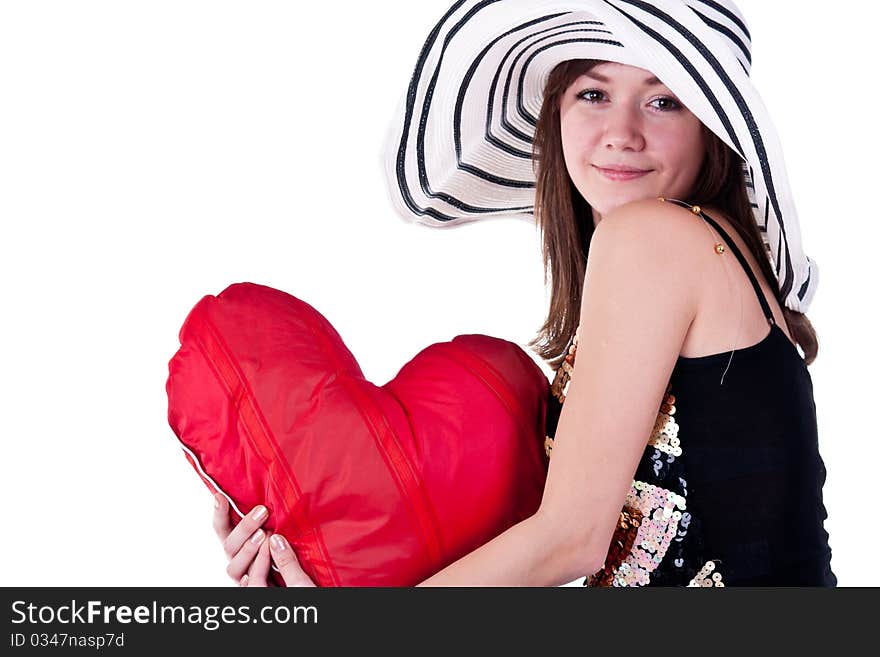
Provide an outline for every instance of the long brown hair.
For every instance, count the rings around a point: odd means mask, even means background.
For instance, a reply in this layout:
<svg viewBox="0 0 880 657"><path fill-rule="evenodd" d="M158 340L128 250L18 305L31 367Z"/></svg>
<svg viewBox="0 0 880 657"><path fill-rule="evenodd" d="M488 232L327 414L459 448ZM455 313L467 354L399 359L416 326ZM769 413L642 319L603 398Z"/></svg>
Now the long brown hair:
<svg viewBox="0 0 880 657"><path fill-rule="evenodd" d="M592 210L571 181L564 160L561 136L559 103L564 92L578 77L602 62L598 60L570 60L557 65L549 76L534 139L533 156L536 178L535 217L543 238L544 282L551 281L551 294L548 315L538 334L528 345L555 370L559 367L580 320L581 297L590 245L594 229ZM694 205L715 206L723 209L753 255L781 307L792 337L803 350L807 366L814 361L818 350L817 335L806 315L790 310L782 302L778 281L773 271L768 250L762 239L754 216L746 187L744 162L719 138L703 125L706 148L705 161L694 189L686 200Z"/></svg>

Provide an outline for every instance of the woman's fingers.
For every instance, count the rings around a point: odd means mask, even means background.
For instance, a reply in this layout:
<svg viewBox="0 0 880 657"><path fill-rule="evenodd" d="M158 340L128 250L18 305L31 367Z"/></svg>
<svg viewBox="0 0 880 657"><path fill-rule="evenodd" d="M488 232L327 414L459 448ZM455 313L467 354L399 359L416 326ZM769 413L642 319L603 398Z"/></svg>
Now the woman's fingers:
<svg viewBox="0 0 880 657"><path fill-rule="evenodd" d="M215 510L213 516L213 527L215 532L220 540L224 541L232 530L232 524L229 518L228 507L228 502L222 494L216 493L214 496L214 506Z"/></svg>
<svg viewBox="0 0 880 657"><path fill-rule="evenodd" d="M247 573L243 575L240 581L240 586L261 587L268 587L267 580L270 568L271 558L269 547L269 542L264 540L260 545L256 556L251 563Z"/></svg>
<svg viewBox="0 0 880 657"><path fill-rule="evenodd" d="M268 542L272 558L281 573L287 587L315 587L314 583L301 568L294 552L284 537L279 534L273 534Z"/></svg>
<svg viewBox="0 0 880 657"><path fill-rule="evenodd" d="M257 555L260 548L267 538L265 531L259 527L254 534L246 541L235 555L230 560L227 566L227 573L234 581L239 581L244 574L248 572L254 559Z"/></svg>
<svg viewBox="0 0 880 657"><path fill-rule="evenodd" d="M264 505L258 505L251 510L225 537L221 537L223 544L223 548L228 558L232 559L236 557L239 551L252 539L259 528L264 523L268 516L268 511ZM253 546L253 550L251 556L256 553L256 548L259 547L259 540ZM244 567L239 574L239 578L248 568Z"/></svg>
<svg viewBox="0 0 880 657"><path fill-rule="evenodd" d="M220 539L228 559L227 574L242 586L265 586L270 562L270 555L266 541L266 533L261 527L268 517L268 511L264 505L256 506L234 526L229 517L229 503L223 494L214 495L215 505L213 524L215 532ZM261 556L260 546L264 547Z"/></svg>

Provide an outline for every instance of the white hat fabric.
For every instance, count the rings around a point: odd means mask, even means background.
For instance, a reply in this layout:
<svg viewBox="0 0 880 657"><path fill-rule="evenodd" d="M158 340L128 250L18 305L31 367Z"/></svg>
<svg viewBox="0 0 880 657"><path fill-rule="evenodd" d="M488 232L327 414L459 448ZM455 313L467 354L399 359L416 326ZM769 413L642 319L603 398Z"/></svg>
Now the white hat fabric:
<svg viewBox="0 0 880 657"><path fill-rule="evenodd" d="M497 215L533 218L535 183L532 159L532 143L547 78L557 63L572 59L597 59L637 66L655 74L703 123L743 158L748 190L759 229L769 249L785 304L792 310L806 313L818 284L818 267L803 252L799 225L777 133L761 99L749 78L751 38L742 14L731 0L461 0L454 2L428 35L386 138L382 159L393 206L403 218L433 226L454 226Z"/></svg>

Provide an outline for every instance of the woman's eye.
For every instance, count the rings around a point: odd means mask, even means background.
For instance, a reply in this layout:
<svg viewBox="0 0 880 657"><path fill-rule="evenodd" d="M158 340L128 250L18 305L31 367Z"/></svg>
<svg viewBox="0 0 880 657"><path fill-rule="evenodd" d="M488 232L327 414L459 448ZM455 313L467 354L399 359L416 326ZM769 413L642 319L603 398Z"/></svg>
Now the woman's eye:
<svg viewBox="0 0 880 657"><path fill-rule="evenodd" d="M657 107L662 111L674 111L680 109L681 105L673 99L668 97L661 97L653 100L652 103L659 102L665 103L665 106Z"/></svg>
<svg viewBox="0 0 880 657"><path fill-rule="evenodd" d="M590 90L586 90L579 93L578 97L584 100L589 103L594 104L599 101L592 95L596 94L604 96L604 92L598 90L592 89Z"/></svg>

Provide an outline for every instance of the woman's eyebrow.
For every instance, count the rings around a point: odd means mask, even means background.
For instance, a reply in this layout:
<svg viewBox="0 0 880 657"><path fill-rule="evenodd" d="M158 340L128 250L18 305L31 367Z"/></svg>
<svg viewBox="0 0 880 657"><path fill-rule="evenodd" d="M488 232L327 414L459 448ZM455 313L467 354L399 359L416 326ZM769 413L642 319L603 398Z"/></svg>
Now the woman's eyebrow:
<svg viewBox="0 0 880 657"><path fill-rule="evenodd" d="M587 71L584 75L606 84L610 82L610 79L600 74L595 72ZM651 86L663 84L656 76L652 76L644 81L643 85Z"/></svg>

